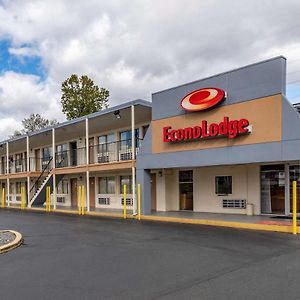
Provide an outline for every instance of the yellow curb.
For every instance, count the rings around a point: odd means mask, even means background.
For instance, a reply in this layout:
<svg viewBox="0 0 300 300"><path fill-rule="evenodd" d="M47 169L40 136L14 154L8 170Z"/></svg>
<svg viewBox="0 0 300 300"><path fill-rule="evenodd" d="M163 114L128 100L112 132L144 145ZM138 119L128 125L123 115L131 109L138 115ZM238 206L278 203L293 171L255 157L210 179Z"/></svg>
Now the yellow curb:
<svg viewBox="0 0 300 300"><path fill-rule="evenodd" d="M92 216L106 217L117 218L123 218L123 213L102 212L91 212L85 211L85 215ZM55 209L51 208L51 212L53 213L66 214L75 215L79 215L78 210L73 210ZM35 211L46 212L45 208L39 208L33 207L29 208L27 207L22 210L33 211ZM127 219L136 219L136 216L135 216L128 214L127 217ZM9 209L14 209L21 210L20 207L6 207Z"/></svg>
<svg viewBox="0 0 300 300"><path fill-rule="evenodd" d="M15 234L16 238L12 242L2 246L0 246L0 254L2 254L9 251L14 249L18 247L23 243L23 239L22 235L18 232L13 230L1 230L0 233L3 232L10 232L14 234Z"/></svg>
<svg viewBox="0 0 300 300"><path fill-rule="evenodd" d="M164 222L179 223L190 224L205 225L210 226L225 227L241 229L258 230L264 231L279 232L288 233L292 233L292 226L276 225L257 224L253 223L234 222L226 221L212 220L190 219L185 218L167 217L154 216L142 215L141 218L143 220L155 221ZM300 226L297 227L297 232L300 233Z"/></svg>
<svg viewBox="0 0 300 300"><path fill-rule="evenodd" d="M226 227L231 228L253 230L264 231L277 232L288 233L292 233L292 226L284 225L275 225L261 224L238 222L225 221L213 220L193 219L174 217L156 216L150 215L141 215L141 220L149 221L153 221L175 223L188 224L199 225L203 225L219 227ZM98 212L89 212L85 211L85 215L90 216L94 216L114 218L123 219L123 213ZM56 213L64 214L79 215L77 210L70 211L61 209L52 209L51 212ZM45 208L26 208L23 210L34 211L40 211L45 212ZM137 219L137 216L127 214L127 219ZM21 210L19 207L8 207L8 209L12 208ZM297 228L297 233L300 233L300 225Z"/></svg>

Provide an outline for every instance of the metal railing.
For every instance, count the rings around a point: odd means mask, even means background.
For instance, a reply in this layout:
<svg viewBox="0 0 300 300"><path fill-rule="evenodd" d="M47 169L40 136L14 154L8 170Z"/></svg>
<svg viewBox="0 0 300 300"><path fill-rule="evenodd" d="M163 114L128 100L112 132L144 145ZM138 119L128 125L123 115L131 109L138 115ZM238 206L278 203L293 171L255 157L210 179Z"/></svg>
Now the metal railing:
<svg viewBox="0 0 300 300"><path fill-rule="evenodd" d="M97 164L115 162L121 161L132 160L133 159L132 150L132 145L131 140L124 140L108 143L95 145L89 147L90 154L89 156L90 164ZM136 139L136 154L138 153L141 141L142 140Z"/></svg>
<svg viewBox="0 0 300 300"><path fill-rule="evenodd" d="M47 163L44 164L40 174L38 178L35 181L30 189L30 194L34 193L38 190L40 186L40 182L42 177L45 177L50 173L51 169L51 163L53 158L51 156L49 159L48 157ZM45 159L44 162L46 161Z"/></svg>
<svg viewBox="0 0 300 300"><path fill-rule="evenodd" d="M122 161L133 160L131 139L113 142L93 145L89 147L89 164L98 164ZM58 152L55 155L55 167L60 168L84 165L86 164L86 147ZM14 160L10 160L8 166L8 173L7 171L6 159L0 163L0 174L27 172L27 159L18 159ZM39 158L29 157L29 171L43 172L45 166L49 167L50 166L49 162L52 161L52 157L45 157ZM142 139L136 139L136 154L138 153Z"/></svg>
<svg viewBox="0 0 300 300"><path fill-rule="evenodd" d="M27 172L27 159L20 159L12 160L14 159L10 160L9 159L8 168L8 173L7 171L7 167L6 160L0 162L0 174L7 174L7 173L11 174L18 173ZM51 158L51 157L40 158L36 158L30 157L29 160L29 171L34 172L34 171L38 172L42 171L45 165L48 165L48 163Z"/></svg>
<svg viewBox="0 0 300 300"><path fill-rule="evenodd" d="M132 147L131 140L121 140L121 141L99 144L89 146L89 164L97 164L115 162L119 161L132 160L133 157L132 152ZM86 147L80 148L58 152L56 153L55 158L56 164L56 168L60 168L76 166L85 165L86 163ZM136 139L136 154L138 153L141 141L140 139Z"/></svg>
<svg viewBox="0 0 300 300"><path fill-rule="evenodd" d="M55 155L55 162L56 168L60 168L76 166L85 165L86 163L86 149L87 148L84 147L80 148L57 152Z"/></svg>

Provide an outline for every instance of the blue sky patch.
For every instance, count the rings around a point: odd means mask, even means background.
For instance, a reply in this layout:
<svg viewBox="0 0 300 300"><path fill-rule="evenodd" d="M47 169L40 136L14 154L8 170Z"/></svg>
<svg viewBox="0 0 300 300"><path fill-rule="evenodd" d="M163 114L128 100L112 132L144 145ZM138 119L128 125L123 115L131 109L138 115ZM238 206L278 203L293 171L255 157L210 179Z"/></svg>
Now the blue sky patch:
<svg viewBox="0 0 300 300"><path fill-rule="evenodd" d="M37 56L26 56L18 57L9 53L9 48L13 47L8 40L2 40L0 43L0 73L8 71L13 71L17 73L26 74L30 74L39 76L43 80L45 79L46 75L44 70L42 66L41 58ZM28 46L27 44L22 46Z"/></svg>

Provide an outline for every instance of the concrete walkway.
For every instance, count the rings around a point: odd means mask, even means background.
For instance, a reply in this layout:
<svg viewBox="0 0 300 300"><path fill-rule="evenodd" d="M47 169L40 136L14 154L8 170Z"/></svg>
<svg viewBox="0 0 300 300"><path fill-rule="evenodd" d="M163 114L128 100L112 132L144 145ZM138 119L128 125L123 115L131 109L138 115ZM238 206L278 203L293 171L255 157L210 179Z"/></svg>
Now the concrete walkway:
<svg viewBox="0 0 300 300"><path fill-rule="evenodd" d="M165 222L203 225L236 228L242 229L257 230L270 231L288 233L292 233L292 220L288 219L275 219L274 216L252 216L232 214L202 213L198 212L172 211L166 212L154 212L149 215L142 215L140 219L150 221ZM121 210L93 209L95 210L89 212L85 211L85 215L99 217L123 218L123 211ZM58 208L55 210L52 209L52 213L72 214L74 215L78 214L78 210L75 208ZM45 212L45 208L25 208L24 211L41 211ZM132 215L132 210L127 209L127 219L135 219L138 217ZM298 233L300 233L300 222L298 222ZM21 209L18 207L9 207L12 209Z"/></svg>

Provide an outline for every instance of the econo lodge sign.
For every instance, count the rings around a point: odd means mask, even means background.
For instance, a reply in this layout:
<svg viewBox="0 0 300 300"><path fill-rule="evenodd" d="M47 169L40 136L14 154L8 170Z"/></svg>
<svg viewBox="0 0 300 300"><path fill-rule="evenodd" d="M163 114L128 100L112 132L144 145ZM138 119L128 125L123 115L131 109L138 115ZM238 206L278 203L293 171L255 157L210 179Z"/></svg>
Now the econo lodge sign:
<svg viewBox="0 0 300 300"><path fill-rule="evenodd" d="M218 137L226 137L230 139L234 139L240 134L250 133L249 128L249 121L244 118L237 120L232 120L228 117L226 115L220 123L209 123L204 119L194 126L190 127L174 129L170 126L163 127L163 138L164 142L170 142L187 141ZM218 88L204 88L191 92L182 99L180 103L182 108L190 112L201 111L213 107L222 101L226 97L226 93L222 90Z"/></svg>

